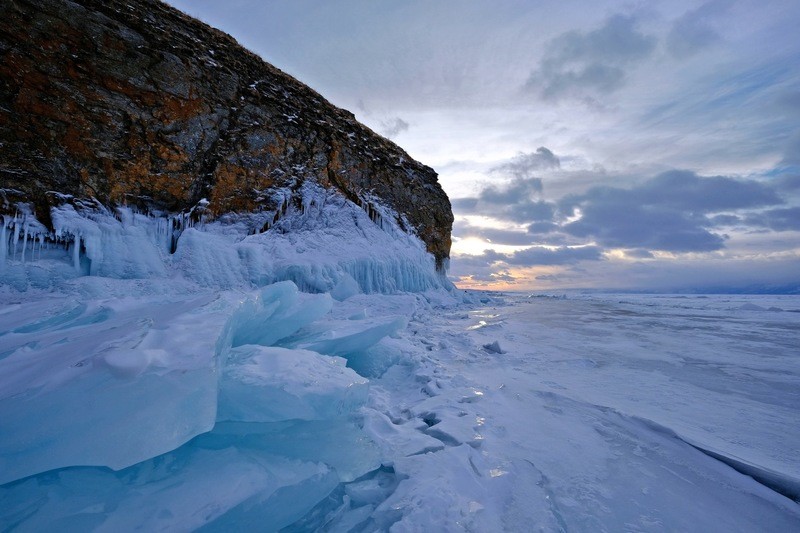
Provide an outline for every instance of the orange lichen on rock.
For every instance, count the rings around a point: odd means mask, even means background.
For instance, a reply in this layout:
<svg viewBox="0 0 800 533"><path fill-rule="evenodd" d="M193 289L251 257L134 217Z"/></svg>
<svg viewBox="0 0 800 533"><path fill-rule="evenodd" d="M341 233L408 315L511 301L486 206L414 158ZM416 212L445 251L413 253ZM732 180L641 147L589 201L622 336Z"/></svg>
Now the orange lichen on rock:
<svg viewBox="0 0 800 533"><path fill-rule="evenodd" d="M162 100L158 104L159 107L153 112L154 117L166 123L186 120L199 114L206 109L201 98L193 98L185 99L173 96L165 93Z"/></svg>
<svg viewBox="0 0 800 533"><path fill-rule="evenodd" d="M217 168L215 175L215 185L210 200L209 210L216 216L228 212L249 212L257 210L261 207L256 200L258 196L258 192L267 189L276 183L263 173L257 173L239 166L228 163L222 163Z"/></svg>

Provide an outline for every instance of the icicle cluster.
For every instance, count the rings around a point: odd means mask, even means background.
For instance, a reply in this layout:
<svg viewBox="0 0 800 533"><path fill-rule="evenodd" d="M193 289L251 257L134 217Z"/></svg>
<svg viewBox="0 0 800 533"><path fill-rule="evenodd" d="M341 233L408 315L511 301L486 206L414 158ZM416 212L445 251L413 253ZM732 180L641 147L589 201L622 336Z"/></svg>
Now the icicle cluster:
<svg viewBox="0 0 800 533"><path fill-rule="evenodd" d="M299 191L281 190L272 192L275 211L237 215L232 213L212 223L203 219L204 203L185 213L166 215L140 213L128 207L107 208L99 204L66 198L62 205L51 210L52 232L36 219L30 206L21 206L15 216L2 218L0 253L0 282L24 291L28 287L52 287L64 280L80 276L96 276L125 279L180 277L203 286L223 288L262 286L281 280L291 280L307 292L325 292L341 287L368 292L424 291L450 285L435 269L433 258L420 240L403 229L396 214L366 196L359 207L340 195L305 184Z"/></svg>
<svg viewBox="0 0 800 533"><path fill-rule="evenodd" d="M10 260L23 262L34 261L42 258L42 250L45 246L49 246L48 232L46 227L36 219L29 205L20 203L14 216L2 215L2 229L0 229L0 269Z"/></svg>

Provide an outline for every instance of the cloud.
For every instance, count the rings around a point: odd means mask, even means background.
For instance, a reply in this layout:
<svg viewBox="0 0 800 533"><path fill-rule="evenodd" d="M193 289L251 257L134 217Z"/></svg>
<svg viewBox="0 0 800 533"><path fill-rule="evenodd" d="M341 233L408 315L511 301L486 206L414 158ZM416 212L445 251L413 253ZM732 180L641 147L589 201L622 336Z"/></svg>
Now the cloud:
<svg viewBox="0 0 800 533"><path fill-rule="evenodd" d="M560 168L560 160L553 152L545 147L539 147L535 152L527 153L521 153L510 160L491 168L490 172L510 175L521 180L529 179L533 177L533 172L538 170Z"/></svg>
<svg viewBox="0 0 800 533"><path fill-rule="evenodd" d="M501 220L523 223L529 223L533 221L548 221L553 218L556 206L551 202L531 198L535 194L542 191L541 180L537 179L527 180L515 180L504 186L488 186L481 191L478 197L463 198L452 201L454 212L458 214L480 214Z"/></svg>
<svg viewBox="0 0 800 533"><path fill-rule="evenodd" d="M459 269L491 266L500 264L521 267L567 265L572 265L582 261L597 261L603 259L602 249L596 246L587 246L573 247L563 246L555 248L534 246L509 254L500 253L492 250L485 250L481 255L458 255L453 258L452 264L457 265Z"/></svg>
<svg viewBox="0 0 800 533"><path fill-rule="evenodd" d="M456 228L455 234L480 237L497 244L562 246L572 250L581 245L593 244L601 247L631 250L629 257L647 258L647 253L654 250L678 253L719 251L724 248L727 237L715 230L724 227L742 229L747 226L782 231L796 226L796 211L775 209L757 214L752 212L780 206L786 202L777 193L787 186L783 181L770 183L720 176L701 177L692 172L675 170L662 173L629 188L595 186L581 194L566 195L557 201L541 199L543 192L541 180L516 178L504 185L486 186L476 197L454 201L455 209L527 226L527 232L474 227L466 224Z"/></svg>
<svg viewBox="0 0 800 533"><path fill-rule="evenodd" d="M666 38L666 46L669 53L677 59L683 59L691 57L720 40L720 36L711 25L712 20L717 16L727 10L731 4L731 0L714 0L686 13L674 21Z"/></svg>
<svg viewBox="0 0 800 533"><path fill-rule="evenodd" d="M562 230L574 236L592 239L604 246L615 248L641 248L674 252L702 252L722 249L724 245L723 238L706 230L698 220L679 212L650 206L638 206L607 199L586 202L581 210L582 219L565 225Z"/></svg>
<svg viewBox="0 0 800 533"><path fill-rule="evenodd" d="M728 209L749 208L783 203L774 190L765 184L752 180L739 180L724 176L700 177L692 172L675 170L662 173L629 192L632 200L649 205L659 205L684 211L704 213Z"/></svg>
<svg viewBox="0 0 800 533"><path fill-rule="evenodd" d="M742 218L736 215L726 214L720 214L708 218L709 224L716 227L721 226L731 226L739 224L743 222Z"/></svg>
<svg viewBox="0 0 800 533"><path fill-rule="evenodd" d="M530 201L532 196L541 193L543 189L542 180L539 178L530 177L532 178L516 178L508 184L500 186L490 185L484 188L480 194L478 200L487 203L497 205L506 205Z"/></svg>
<svg viewBox="0 0 800 533"><path fill-rule="evenodd" d="M766 185L752 180L741 180L720 176L702 178L691 172L683 171L669 171L661 174L633 188L594 187L582 195L563 198L560 207L565 216L580 214L580 219L563 225L560 230L571 235L591 239L603 246L617 248L636 248L674 252L705 252L719 250L725 246L723 237L708 230L715 222L706 215L725 210L762 207L783 203L775 191Z"/></svg>
<svg viewBox="0 0 800 533"><path fill-rule="evenodd" d="M779 190L783 192L790 193L800 191L800 174L789 175L783 176L776 180L775 187Z"/></svg>
<svg viewBox="0 0 800 533"><path fill-rule="evenodd" d="M480 214L503 220L524 223L535 221L547 221L553 219L556 204L540 199L543 188L543 180L533 175L534 171L559 168L560 164L559 158L551 151L544 147L540 147L534 152L520 154L491 168L489 172L493 174L502 174L511 176L511 180L502 184L491 184L484 186L477 196L451 200L455 214Z"/></svg>
<svg viewBox="0 0 800 533"><path fill-rule="evenodd" d="M456 213L471 213L476 211L477 206L478 202L478 198L474 197L467 197L465 198L451 198L450 200L452 209Z"/></svg>
<svg viewBox="0 0 800 533"><path fill-rule="evenodd" d="M782 114L800 117L800 91L794 90L796 91L788 91L782 94L775 99L775 106L777 111Z"/></svg>
<svg viewBox="0 0 800 533"><path fill-rule="evenodd" d="M535 222L529 225L527 229L530 234L539 235L553 233L559 229L558 225L551 221L543 221L541 222Z"/></svg>
<svg viewBox="0 0 800 533"><path fill-rule="evenodd" d="M623 287L633 289L672 292L679 292L683 291L705 293L716 292L753 292L757 293L780 292L800 292L800 258L795 256L775 259L737 259L712 257L690 261L677 261L664 259L637 262L632 264L628 262L605 261L593 264L593 269L574 281L584 286Z"/></svg>
<svg viewBox="0 0 800 533"><path fill-rule="evenodd" d="M544 56L525 84L527 90L536 91L543 100L556 100L571 98L594 100L596 96L614 92L625 84L626 69L648 57L655 50L656 39L637 30L635 17L618 14L608 18L600 28L587 32L569 31L553 39L547 44Z"/></svg>
<svg viewBox="0 0 800 533"><path fill-rule="evenodd" d="M785 146L783 159L781 162L782 165L788 165L792 166L796 165L800 166L800 132L791 137Z"/></svg>
<svg viewBox="0 0 800 533"><path fill-rule="evenodd" d="M563 246L558 248L532 247L516 252L507 256L506 262L511 265L518 266L561 265L574 264L581 261L596 261L602 259L602 249L596 246L570 247Z"/></svg>
<svg viewBox="0 0 800 533"><path fill-rule="evenodd" d="M628 257L638 259L650 259L654 257L650 251L641 249L633 249L625 251L625 256Z"/></svg>
<svg viewBox="0 0 800 533"><path fill-rule="evenodd" d="M488 248L482 254L476 255L462 254L464 255L454 255L451 257L449 273L463 280L491 282L497 279L492 276L502 273L507 273L507 266L503 262L506 256Z"/></svg>
<svg viewBox="0 0 800 533"><path fill-rule="evenodd" d="M472 269L490 266L496 263L504 261L508 256L490 249L487 249L481 254L476 255L472 254L461 254L451 258L451 267L457 271L466 269L471 271Z"/></svg>
<svg viewBox="0 0 800 533"><path fill-rule="evenodd" d="M388 138L392 138L400 133L409 129L410 124L402 119L398 117L389 121L381 122L382 129L380 133L384 136Z"/></svg>
<svg viewBox="0 0 800 533"><path fill-rule="evenodd" d="M453 236L460 238L477 237L497 245L524 246L529 246L533 244L533 236L526 232L520 231L474 226L462 220L457 220L453 226Z"/></svg>
<svg viewBox="0 0 800 533"><path fill-rule="evenodd" d="M774 231L800 231L800 207L791 207L787 208L781 208L768 210L761 213L750 215L745 222L749 225L766 227Z"/></svg>

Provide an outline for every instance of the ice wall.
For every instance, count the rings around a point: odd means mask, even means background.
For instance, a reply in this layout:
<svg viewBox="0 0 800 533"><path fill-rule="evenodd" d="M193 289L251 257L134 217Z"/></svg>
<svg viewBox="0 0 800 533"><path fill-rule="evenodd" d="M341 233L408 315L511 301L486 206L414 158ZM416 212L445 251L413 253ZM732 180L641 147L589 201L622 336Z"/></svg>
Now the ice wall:
<svg viewBox="0 0 800 533"><path fill-rule="evenodd" d="M443 274L436 272L434 260L420 240L397 226L390 211L366 199L360 207L338 194L309 183L300 190L300 203L282 202L274 217L262 216L275 221L266 232L251 234L252 216L229 215L215 222L194 224L195 216L148 216L123 207L110 211L102 206L65 203L51 212L54 231L50 232L33 216L31 209L21 204L15 216L3 216L0 231L0 283L24 290L30 287L54 288L67 279L88 275L122 279L181 278L205 287L226 289L264 286L277 281L290 280L306 292L332 292L340 299L359 292L418 292L452 286Z"/></svg>

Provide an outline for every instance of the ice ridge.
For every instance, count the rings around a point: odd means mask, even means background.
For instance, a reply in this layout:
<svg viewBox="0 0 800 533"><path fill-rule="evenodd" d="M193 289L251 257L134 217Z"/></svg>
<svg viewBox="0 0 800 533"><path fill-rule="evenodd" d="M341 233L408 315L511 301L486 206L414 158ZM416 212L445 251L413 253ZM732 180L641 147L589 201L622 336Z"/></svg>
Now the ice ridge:
<svg viewBox="0 0 800 533"><path fill-rule="evenodd" d="M328 316L334 301L328 294L304 294L290 281L282 281L255 292L230 291L114 298L102 302L58 296L27 301L2 318L6 328L0 335L0 420L0 525L24 524L27 529L71 529L116 530L126 517L138 512L139 528L224 530L249 524L276 529L294 523L339 485L376 473L381 466L381 451L362 429L361 410L369 398L369 381L346 364L350 353L363 353L406 322L390 317L345 320L348 327L341 331L342 320ZM212 489L216 481L236 479L236 490L222 495ZM45 483L59 488L45 497L34 496Z"/></svg>

